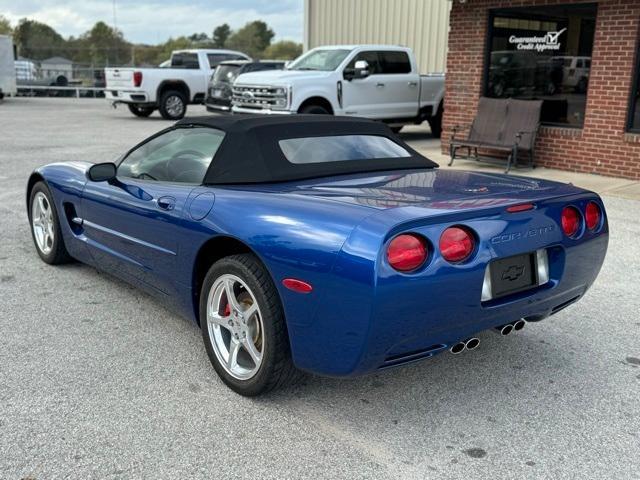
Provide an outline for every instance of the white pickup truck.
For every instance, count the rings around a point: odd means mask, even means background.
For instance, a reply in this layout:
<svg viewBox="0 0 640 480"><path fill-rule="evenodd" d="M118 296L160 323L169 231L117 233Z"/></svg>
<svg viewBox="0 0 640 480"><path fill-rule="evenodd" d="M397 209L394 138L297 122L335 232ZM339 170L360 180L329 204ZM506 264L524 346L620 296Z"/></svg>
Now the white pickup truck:
<svg viewBox="0 0 640 480"><path fill-rule="evenodd" d="M383 45L344 45L319 47L311 50L294 61L284 70L249 73L238 76L233 86L232 110L236 113L288 114L303 113L359 116L379 120L389 124L394 131L399 131L405 124L419 124L425 120L429 122L433 135L439 138L441 131L445 80L443 74L419 75L413 50L404 47Z"/></svg>
<svg viewBox="0 0 640 480"><path fill-rule="evenodd" d="M124 103L135 116L148 117L157 108L164 119L179 120L185 115L188 104L203 103L212 72L220 62L228 60L251 60L248 56L240 52L216 49L191 49L172 52L169 68L105 68L106 85L105 98L113 104Z"/></svg>

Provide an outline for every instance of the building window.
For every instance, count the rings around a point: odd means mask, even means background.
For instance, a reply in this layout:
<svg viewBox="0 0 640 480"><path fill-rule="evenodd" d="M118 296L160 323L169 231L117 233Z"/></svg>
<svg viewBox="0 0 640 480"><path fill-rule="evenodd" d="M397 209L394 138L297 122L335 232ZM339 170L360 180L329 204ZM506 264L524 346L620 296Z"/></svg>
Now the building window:
<svg viewBox="0 0 640 480"><path fill-rule="evenodd" d="M543 100L541 118L542 124L575 127L583 127L585 113L597 12L597 4L568 5L498 9L491 11L490 18L487 59L485 69L485 96Z"/></svg>
<svg viewBox="0 0 640 480"><path fill-rule="evenodd" d="M629 131L636 133L640 133L640 40L636 52L636 62L635 73L630 106L629 121Z"/></svg>

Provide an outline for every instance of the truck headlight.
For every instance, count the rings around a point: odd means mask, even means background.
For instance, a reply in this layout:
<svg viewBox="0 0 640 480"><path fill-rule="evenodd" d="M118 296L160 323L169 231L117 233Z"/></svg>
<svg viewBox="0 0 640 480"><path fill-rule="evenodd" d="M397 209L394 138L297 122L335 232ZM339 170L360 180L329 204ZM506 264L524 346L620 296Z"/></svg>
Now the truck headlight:
<svg viewBox="0 0 640 480"><path fill-rule="evenodd" d="M282 87L278 87L274 89L274 94L280 96L286 96L287 90L286 88Z"/></svg>

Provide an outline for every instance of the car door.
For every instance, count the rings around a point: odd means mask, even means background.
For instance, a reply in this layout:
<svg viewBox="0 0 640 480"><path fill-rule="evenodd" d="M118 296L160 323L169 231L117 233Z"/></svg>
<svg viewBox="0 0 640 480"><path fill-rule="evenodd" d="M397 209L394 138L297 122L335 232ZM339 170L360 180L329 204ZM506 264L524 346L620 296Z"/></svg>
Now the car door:
<svg viewBox="0 0 640 480"><path fill-rule="evenodd" d="M129 152L119 164L116 179L109 182L87 182L83 195L80 212L83 231L95 262L101 267L125 278L168 294L174 293L176 273L179 269L180 244L183 231L183 218L185 214L189 195L202 181L211 161L224 136L220 130L203 127L174 127L157 135Z"/></svg>
<svg viewBox="0 0 640 480"><path fill-rule="evenodd" d="M384 118L412 118L418 115L420 88L420 79L417 69L413 67L408 52L400 50L378 51L381 72L377 79L376 85L378 89L382 91L385 100L384 107Z"/></svg>
<svg viewBox="0 0 640 480"><path fill-rule="evenodd" d="M342 107L345 115L350 115L371 118L385 118L384 114L386 98L384 90L378 85L379 81L380 67L377 51L361 51L352 58L343 70L342 91ZM369 66L369 75L365 78L354 78L349 80L348 72L353 71L356 61L365 60Z"/></svg>

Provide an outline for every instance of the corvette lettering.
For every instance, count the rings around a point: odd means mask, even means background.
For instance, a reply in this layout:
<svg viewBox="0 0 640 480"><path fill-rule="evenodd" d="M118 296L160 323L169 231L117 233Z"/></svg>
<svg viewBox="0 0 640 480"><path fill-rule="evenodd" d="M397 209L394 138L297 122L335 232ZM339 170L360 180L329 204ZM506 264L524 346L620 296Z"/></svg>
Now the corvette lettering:
<svg viewBox="0 0 640 480"><path fill-rule="evenodd" d="M550 225L549 226L539 227L541 228L532 229L522 232L517 232L500 235L492 238L491 241L492 244L498 244L523 239L540 236L544 235L553 231L555 226Z"/></svg>

